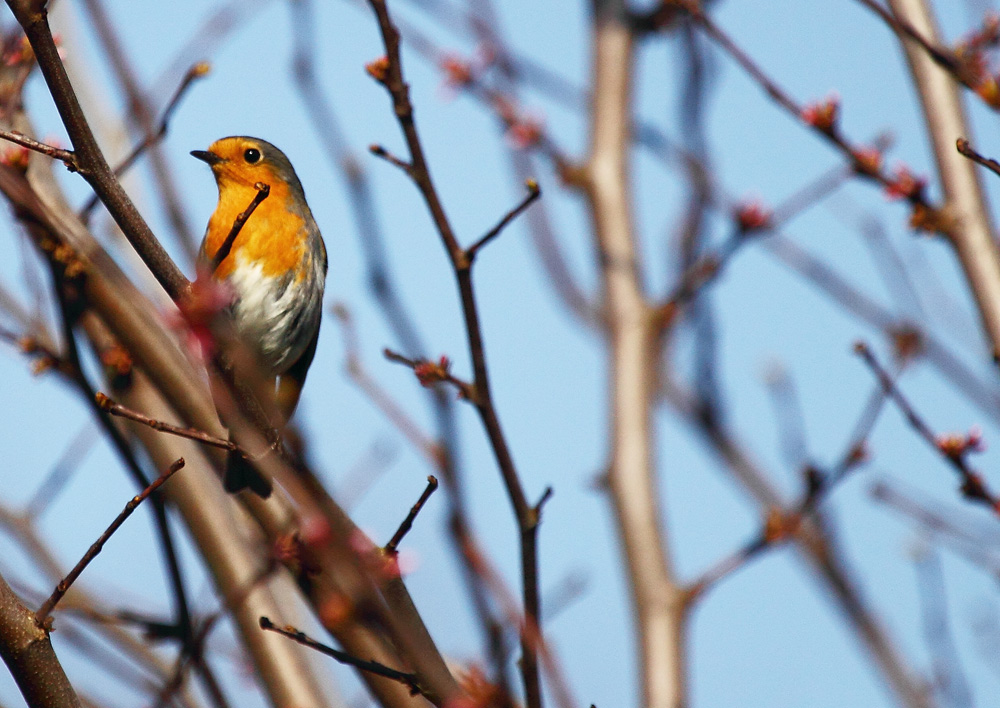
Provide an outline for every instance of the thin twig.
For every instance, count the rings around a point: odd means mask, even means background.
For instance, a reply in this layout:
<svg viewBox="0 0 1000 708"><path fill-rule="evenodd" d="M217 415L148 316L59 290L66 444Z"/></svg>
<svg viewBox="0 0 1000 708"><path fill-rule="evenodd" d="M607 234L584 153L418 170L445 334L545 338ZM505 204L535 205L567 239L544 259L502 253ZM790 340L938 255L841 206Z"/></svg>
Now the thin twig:
<svg viewBox="0 0 1000 708"><path fill-rule="evenodd" d="M275 632L307 647L329 656L339 662L382 677L397 681L407 686L412 695L422 695L416 674L403 672L374 661L366 661L313 640L303 632L292 627L282 628L276 626L266 617L260 617L259 622L261 629Z"/></svg>
<svg viewBox="0 0 1000 708"><path fill-rule="evenodd" d="M61 160L71 172L80 171L75 152L37 141L17 131L0 130L0 138L16 144L54 159Z"/></svg>
<svg viewBox="0 0 1000 708"><path fill-rule="evenodd" d="M88 550L81 559L65 578L59 582L53 592L35 614L35 624L41 628L47 628L49 624L48 620L51 613L60 600L87 566L102 550L104 545L146 498L166 482L172 475L183 467L185 463L184 458L179 458L167 468L168 469L142 491L128 502L123 510Z"/></svg>
<svg viewBox="0 0 1000 708"><path fill-rule="evenodd" d="M450 362L447 357L442 357L438 363L420 359L412 359L390 349L384 347L383 354L387 360L405 365L413 370L421 384L426 386L439 382L446 382L454 386L458 389L460 397L476 404L478 393L475 385L456 377L450 373Z"/></svg>
<svg viewBox="0 0 1000 708"><path fill-rule="evenodd" d="M974 75L969 68L951 49L939 47L932 39L925 36L911 23L873 0L857 0L863 5L877 15L899 38L911 40L921 47L934 61L937 65L953 76L957 81L973 91L977 89Z"/></svg>
<svg viewBox="0 0 1000 708"><path fill-rule="evenodd" d="M968 140L964 138L958 138L956 142L956 148L960 154L987 168L997 175L1000 175L1000 163L994 159L985 157L972 148Z"/></svg>
<svg viewBox="0 0 1000 708"><path fill-rule="evenodd" d="M513 170L522 182L536 172L530 154L539 153L548 157L561 179L567 180L567 185L579 186L580 167L557 145L543 125L522 114L516 84L522 80L532 85L531 79L544 74L536 86L545 95L574 110L580 110L588 98L585 92L523 57L515 57L499 35L500 29L497 22L472 17L460 23L463 31L469 26L476 31L477 44L495 52L489 68L497 67L499 81L485 81L486 67L478 67L474 61L456 61L454 55L441 49L428 37L411 25L400 23L401 32L409 48L444 72L447 83L467 92L495 114L503 131L509 136L518 126L527 128L532 137L523 142L508 139L508 154ZM592 326L598 323L598 312L569 269L546 209L538 208L529 213L529 226L537 253L548 275L547 279L567 307L585 323ZM676 159L671 141L653 125L636 124L636 141L667 165Z"/></svg>
<svg viewBox="0 0 1000 708"><path fill-rule="evenodd" d="M483 247L499 234L504 228L529 206L541 196L541 190L535 180L530 179L525 182L528 193L522 201L512 209L488 232L466 250L466 256L470 261L474 260L479 251Z"/></svg>
<svg viewBox="0 0 1000 708"><path fill-rule="evenodd" d="M379 221L366 168L349 150L332 101L317 79L316 58L318 54L314 3L309 0L298 0L288 5L292 13L295 41L293 73L309 117L327 153L329 160L344 181L366 266L366 278L373 295L402 352L412 357L421 358L426 350L412 316L399 293L386 253L384 229ZM437 439L431 439L367 372L357 352L357 344L346 319L341 319L344 325L347 366L351 377L414 445L424 454L443 483L449 502L447 526L455 555L462 560L462 574L495 672L493 680L502 696L496 708L513 708L506 673L508 663L503 629L488 599L487 591L460 551L473 532L468 516L459 458L454 399L443 387L427 388L427 395L437 432Z"/></svg>
<svg viewBox="0 0 1000 708"><path fill-rule="evenodd" d="M795 538L804 522L848 475L866 460L865 444L884 406L887 394L878 386L866 403L837 465L825 475L817 468L807 464L803 466L807 485L799 502L787 511L772 506L759 532L742 547L712 566L697 579L689 583L685 591L686 602L690 603L703 597L707 591L766 551Z"/></svg>
<svg viewBox="0 0 1000 708"><path fill-rule="evenodd" d="M384 146L377 144L371 144L368 149L371 154L384 160L400 169L408 175L412 175L414 168L412 164L398 157L387 150Z"/></svg>
<svg viewBox="0 0 1000 708"><path fill-rule="evenodd" d="M917 182L902 190L905 180L895 177L884 169L881 149L854 145L842 132L835 115L827 120L809 119L806 106L800 104L762 69L702 8L696 0L665 0L688 13L713 41L727 53L760 87L769 97L802 124L810 128L838 149L847 160L856 175L874 181L890 192L894 190L912 206L911 226L950 235L955 227L939 205L931 202Z"/></svg>
<svg viewBox="0 0 1000 708"><path fill-rule="evenodd" d="M215 447L231 451L240 451L239 446L233 441L221 438L193 428L178 426L154 419L121 405L102 392L98 392L94 398L101 409L117 417L122 417L147 426L155 430L200 442Z"/></svg>
<svg viewBox="0 0 1000 708"><path fill-rule="evenodd" d="M225 240L213 256L210 264L211 272L216 272L220 265L230 253L235 241L246 222L262 202L269 196L270 186L258 181L254 186L258 192L245 210L237 215L230 231Z"/></svg>
<svg viewBox="0 0 1000 708"><path fill-rule="evenodd" d="M528 625L541 626L541 616L537 546L537 531L540 520L539 509L529 503L493 401L481 325L472 277L472 261L459 243L431 175L416 124L408 86L403 77L399 32L392 20L385 0L368 0L375 15L385 50L385 57L370 65L369 73L386 88L391 99L393 111L408 148L410 169L406 172L421 194L452 265L459 291L473 376L469 400L475 405L491 447L518 524L523 601ZM522 632L521 671L529 708L540 708L541 692L536 645Z"/></svg>
<svg viewBox="0 0 1000 708"><path fill-rule="evenodd" d="M65 280L65 269L49 256L59 310L67 361L70 365L63 373L88 405L119 455L135 484L142 490L150 485L150 480L140 466L134 451L121 430L114 425L109 415L102 410L96 398L97 393L82 367L74 326L85 317L84 308L91 304ZM151 500L153 520L162 549L165 568L174 603L175 613L171 636L180 641L182 654L188 652L193 634L191 614L182 570L163 499L155 494ZM214 680L210 669L202 663L200 667L210 695L216 695L209 686ZM105 347L95 346L99 359L104 356L99 352L111 344L105 341ZM217 708L227 708L223 698L214 702ZM39 495L46 493L40 488Z"/></svg>
<svg viewBox="0 0 1000 708"><path fill-rule="evenodd" d="M74 148L73 155L77 170L100 197L129 242L169 296L176 301L189 287L190 283L157 239L127 194L112 173L91 129L64 66L49 25L44 5L31 0L5 0L23 29L37 60L38 65Z"/></svg>
<svg viewBox="0 0 1000 708"><path fill-rule="evenodd" d="M996 514L1000 515L1000 499L989 490L983 478L969 467L965 457L976 448L970 441L957 441L953 444L949 439L937 436L895 384L891 377L879 363L870 348L864 342L857 342L854 349L875 375L887 394L896 404L909 424L925 442L941 455L957 472L961 480L961 491L966 498L989 505Z"/></svg>
<svg viewBox="0 0 1000 708"><path fill-rule="evenodd" d="M773 235L765 244L763 252L769 254L819 290L848 313L883 333L891 341L897 341L902 337L917 341L922 356L936 367L949 383L962 392L984 414L996 420L1000 400L995 383L987 381L975 374L932 333L910 322L904 321L862 292L835 271L823 260L803 249L790 239L780 235Z"/></svg>
<svg viewBox="0 0 1000 708"><path fill-rule="evenodd" d="M165 108L155 130L146 135L118 165L113 168L113 173L116 177L120 177L133 166L140 156L149 148L161 140L167 133L172 116L187 91L196 80L208 74L211 66L206 62L199 62L188 69L177 89ZM83 220L87 220L90 214L99 201L98 195L94 194L80 211L80 216Z"/></svg>
<svg viewBox="0 0 1000 708"><path fill-rule="evenodd" d="M565 676L556 654L548 644L539 626L521 611L514 593L509 589L502 575L483 551L470 539L470 545L463 547L462 551L467 560L492 594L510 623L522 627L522 641L530 644L532 648L532 656L538 657L546 669L549 680L548 688L550 688L555 702L560 708L572 708L578 705L571 693L570 685Z"/></svg>
<svg viewBox="0 0 1000 708"><path fill-rule="evenodd" d="M431 495L438 487L438 480L431 474L427 479L428 484L422 494L404 519L391 539L384 548L385 552L389 554L395 554L399 544L410 530L416 517L419 513Z"/></svg>

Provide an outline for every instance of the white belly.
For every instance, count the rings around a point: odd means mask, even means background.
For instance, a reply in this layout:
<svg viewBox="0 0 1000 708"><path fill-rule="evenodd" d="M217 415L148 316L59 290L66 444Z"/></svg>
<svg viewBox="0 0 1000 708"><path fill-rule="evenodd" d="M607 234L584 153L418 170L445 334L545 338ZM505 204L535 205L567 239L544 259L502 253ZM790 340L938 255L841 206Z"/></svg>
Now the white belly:
<svg viewBox="0 0 1000 708"><path fill-rule="evenodd" d="M265 276L260 265L240 262L227 279L237 294L232 310L237 329L248 345L255 349L263 365L274 375L281 375L300 357L309 344L319 325L322 308L324 277L314 266L306 276L297 281L293 278L276 278Z"/></svg>

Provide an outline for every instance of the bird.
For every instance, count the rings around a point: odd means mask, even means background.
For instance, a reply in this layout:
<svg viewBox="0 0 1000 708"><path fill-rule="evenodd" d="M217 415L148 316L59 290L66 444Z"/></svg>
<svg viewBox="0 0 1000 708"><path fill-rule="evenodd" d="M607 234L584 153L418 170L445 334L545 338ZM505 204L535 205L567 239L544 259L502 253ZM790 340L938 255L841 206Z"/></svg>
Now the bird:
<svg viewBox="0 0 1000 708"><path fill-rule="evenodd" d="M224 257L214 265L209 277L226 285L234 297L229 308L239 339L256 355L259 370L273 387L282 426L294 412L317 347L328 264L326 248L292 164L282 151L263 139L245 136L228 136L211 143L208 150L193 150L190 154L210 166L218 188L218 204L210 217L199 253L202 263L212 263L232 230L238 217L257 198L263 184L270 190L242 226ZM271 485L243 455L233 451L228 458L223 482L225 489L233 494L247 488L265 498L271 493Z"/></svg>

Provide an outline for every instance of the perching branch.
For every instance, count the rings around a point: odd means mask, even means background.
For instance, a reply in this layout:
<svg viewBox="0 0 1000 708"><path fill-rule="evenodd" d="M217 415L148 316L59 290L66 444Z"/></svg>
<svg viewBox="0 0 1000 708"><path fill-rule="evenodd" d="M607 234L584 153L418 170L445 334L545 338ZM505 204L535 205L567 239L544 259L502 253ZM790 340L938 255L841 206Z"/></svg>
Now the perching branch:
<svg viewBox="0 0 1000 708"><path fill-rule="evenodd" d="M137 411L132 410L116 402L105 394L98 392L95 397L99 407L112 415L122 417L146 425L155 430L201 442L207 445L231 451L239 450L239 446L230 440L222 438L191 428L185 428L151 418Z"/></svg>

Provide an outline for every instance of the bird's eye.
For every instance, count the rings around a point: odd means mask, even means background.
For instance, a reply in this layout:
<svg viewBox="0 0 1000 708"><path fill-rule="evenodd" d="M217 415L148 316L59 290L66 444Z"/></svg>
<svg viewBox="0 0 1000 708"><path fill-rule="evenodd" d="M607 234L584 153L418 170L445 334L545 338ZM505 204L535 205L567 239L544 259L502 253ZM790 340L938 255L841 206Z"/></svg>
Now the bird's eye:
<svg viewBox="0 0 1000 708"><path fill-rule="evenodd" d="M260 161L262 156L260 151L255 148L248 148L244 153L244 158L247 163L251 164L255 164Z"/></svg>

